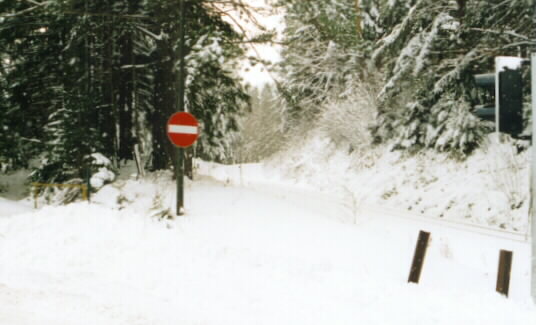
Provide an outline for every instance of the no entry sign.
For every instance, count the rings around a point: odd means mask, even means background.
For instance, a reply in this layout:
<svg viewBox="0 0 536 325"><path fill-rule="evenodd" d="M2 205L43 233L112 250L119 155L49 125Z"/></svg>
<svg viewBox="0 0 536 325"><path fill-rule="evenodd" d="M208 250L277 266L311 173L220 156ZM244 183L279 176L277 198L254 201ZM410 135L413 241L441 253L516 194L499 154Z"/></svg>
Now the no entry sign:
<svg viewBox="0 0 536 325"><path fill-rule="evenodd" d="M179 112L172 115L169 119L167 125L167 133L168 137L173 144L178 147L185 148L190 146L195 143L198 137L198 122L195 117L191 114L186 112Z"/></svg>

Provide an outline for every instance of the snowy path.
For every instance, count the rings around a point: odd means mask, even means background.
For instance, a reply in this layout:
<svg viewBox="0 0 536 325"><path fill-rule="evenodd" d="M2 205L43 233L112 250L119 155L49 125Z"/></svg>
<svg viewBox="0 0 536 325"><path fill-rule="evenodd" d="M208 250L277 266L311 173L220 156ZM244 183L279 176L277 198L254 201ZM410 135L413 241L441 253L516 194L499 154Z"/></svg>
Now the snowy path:
<svg viewBox="0 0 536 325"><path fill-rule="evenodd" d="M370 214L355 216L351 208L318 193L292 187L252 184L245 187L228 185L206 178L195 182L186 195L188 216L166 223L153 221L128 211L111 211L106 208L82 203L60 208L45 208L35 213L0 219L0 324L331 324L535 324L536 308L529 302L527 266L522 261L527 259L527 244L466 233L412 221ZM407 285L406 280L418 230L425 227L432 232L432 241L420 285ZM498 248L515 250L510 300L494 293Z"/></svg>

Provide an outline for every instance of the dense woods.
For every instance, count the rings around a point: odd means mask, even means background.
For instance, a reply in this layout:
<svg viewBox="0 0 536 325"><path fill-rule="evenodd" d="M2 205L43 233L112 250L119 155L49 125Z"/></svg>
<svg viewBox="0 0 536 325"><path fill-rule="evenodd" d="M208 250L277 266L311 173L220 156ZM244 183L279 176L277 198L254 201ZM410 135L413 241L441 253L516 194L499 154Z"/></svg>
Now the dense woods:
<svg viewBox="0 0 536 325"><path fill-rule="evenodd" d="M82 167L88 165L91 153L100 153L112 160L117 167L121 162L132 158L134 145L139 145L143 152L151 153L150 167L154 169L169 168L172 148L165 134L165 124L171 113L177 110L178 69L179 63L178 45L180 28L178 1L106 0L98 1L60 0L38 2L34 1L0 1L0 155L4 168L27 167L29 160L39 159L39 165L34 175L36 179L62 181L80 175ZM224 10L209 1L185 1L186 41L186 109L199 118L203 132L197 148L198 155L210 160L222 160L226 158L229 140L223 134L231 134L237 130L236 118L247 106L248 96L233 71L234 60L243 53L240 44L244 38L223 20ZM237 1L229 5L236 10L247 10L246 6Z"/></svg>
<svg viewBox="0 0 536 325"><path fill-rule="evenodd" d="M474 91L473 74L492 71L494 56L527 56L533 44L533 6L529 0L492 1L412 0L271 0L267 2L284 13L285 28L282 39L282 60L277 68L277 93L245 90L236 71L236 63L244 59L244 44L251 41L224 19L230 9L247 17L250 7L243 1L187 0L186 5L186 109L198 117L203 133L196 148L198 157L217 161L254 161L278 150L276 145L261 138L261 134L277 134L280 139L298 125L313 124L338 110L340 123L354 123L329 132L349 141L388 144L395 149L414 150L429 148L464 156L475 148L488 131L486 124L470 114L480 95ZM48 181L62 181L82 176L82 169L91 162L93 153L100 153L111 160L116 167L132 157L135 145L148 156L148 166L154 170L172 167L172 148L166 138L164 126L169 115L177 109L180 19L178 1L160 0L25 0L21 1L0 1L0 161L2 169L27 168L30 161L37 161L33 178ZM249 109L250 97L253 93L269 112L256 111L247 119L239 117ZM270 37L259 37L256 41L270 41Z"/></svg>
<svg viewBox="0 0 536 325"><path fill-rule="evenodd" d="M279 0L278 5L286 9L283 61L281 65L283 90L291 117L314 120L319 113L319 108L329 100L347 98L355 92L356 85L365 84L374 86L377 100L377 114L371 130L375 143L388 143L395 148L417 150L425 148L465 155L475 148L486 133L486 125L470 114L479 97L475 92L473 74L494 71L494 56L517 56L527 58L533 42L533 2L525 0L470 0L333 0L315 1Z"/></svg>

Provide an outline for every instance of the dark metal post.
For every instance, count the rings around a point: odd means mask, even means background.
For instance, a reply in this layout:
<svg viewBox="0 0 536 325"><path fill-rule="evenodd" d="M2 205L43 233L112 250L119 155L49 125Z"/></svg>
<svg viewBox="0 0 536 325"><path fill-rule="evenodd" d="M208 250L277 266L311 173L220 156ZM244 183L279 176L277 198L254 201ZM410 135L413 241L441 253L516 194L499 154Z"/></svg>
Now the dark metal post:
<svg viewBox="0 0 536 325"><path fill-rule="evenodd" d="M179 217L179 215L183 215L184 203L184 173L183 169L184 163L183 164L184 158L183 160L184 154L184 149L180 148L176 148L177 160L176 172L177 190L177 200L176 213Z"/></svg>
<svg viewBox="0 0 536 325"><path fill-rule="evenodd" d="M417 283L419 282L420 277L427 249L430 236L430 232L420 231L417 242L412 264L411 266L410 273L408 278L408 282Z"/></svg>
<svg viewBox="0 0 536 325"><path fill-rule="evenodd" d="M178 82L178 90L177 111L179 112L184 111L185 78L185 64L184 59L185 53L184 49L185 43L185 30L186 26L185 21L185 0L180 0L180 13L179 43L178 52L180 63L179 61ZM176 148L177 162L176 169L177 191L177 200L176 215L183 215L184 203L184 161L184 149L180 148Z"/></svg>
<svg viewBox="0 0 536 325"><path fill-rule="evenodd" d="M496 291L506 296L508 296L510 280L511 271L513 255L512 251L501 250L500 253L499 260L498 273L497 278Z"/></svg>

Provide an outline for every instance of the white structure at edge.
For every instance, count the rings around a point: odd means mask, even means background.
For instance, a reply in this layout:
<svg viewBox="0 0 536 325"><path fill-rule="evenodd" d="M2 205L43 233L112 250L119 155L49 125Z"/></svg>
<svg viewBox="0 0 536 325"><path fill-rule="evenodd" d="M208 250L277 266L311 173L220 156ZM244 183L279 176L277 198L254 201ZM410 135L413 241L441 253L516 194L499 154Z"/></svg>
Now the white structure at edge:
<svg viewBox="0 0 536 325"><path fill-rule="evenodd" d="M533 118L532 123L532 141L531 174L530 193L531 197L529 214L531 234L531 292L534 302L536 302L536 235L536 163L536 119ZM531 80L532 116L536 116L536 53L531 53Z"/></svg>

